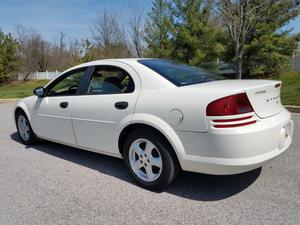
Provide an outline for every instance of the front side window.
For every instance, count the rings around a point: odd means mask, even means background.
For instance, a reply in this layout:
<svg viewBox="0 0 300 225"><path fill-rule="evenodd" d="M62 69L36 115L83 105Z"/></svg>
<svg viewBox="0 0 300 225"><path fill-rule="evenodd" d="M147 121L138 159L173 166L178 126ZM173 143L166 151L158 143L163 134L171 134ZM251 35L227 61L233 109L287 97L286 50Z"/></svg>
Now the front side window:
<svg viewBox="0 0 300 225"><path fill-rule="evenodd" d="M133 80L129 74L124 70L120 68L111 66L98 66L100 67L96 67L91 77L88 88L87 93L88 94L115 94L130 93L134 91L134 84Z"/></svg>
<svg viewBox="0 0 300 225"><path fill-rule="evenodd" d="M74 95L76 94L79 87L80 82L86 70L85 67L84 69L80 69L72 72L69 72L67 76L50 86L47 93L47 96L67 96Z"/></svg>
<svg viewBox="0 0 300 225"><path fill-rule="evenodd" d="M180 63L175 62L170 60L152 59L144 59L142 60L138 60L138 62L151 69L157 73L164 77L174 84L178 86L190 85L199 83L203 83L217 80L224 79L224 77L204 69Z"/></svg>

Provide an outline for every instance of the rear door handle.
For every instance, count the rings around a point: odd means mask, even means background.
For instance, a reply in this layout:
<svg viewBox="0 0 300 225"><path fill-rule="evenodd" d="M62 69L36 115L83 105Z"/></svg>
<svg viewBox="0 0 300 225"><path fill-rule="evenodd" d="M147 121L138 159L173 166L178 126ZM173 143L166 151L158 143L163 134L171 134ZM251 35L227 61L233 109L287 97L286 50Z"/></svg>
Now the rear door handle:
<svg viewBox="0 0 300 225"><path fill-rule="evenodd" d="M120 109L118 110L123 110L127 108L128 106L128 102L123 101L121 102L116 102L115 104L115 108Z"/></svg>
<svg viewBox="0 0 300 225"><path fill-rule="evenodd" d="M64 109L68 107L68 102L61 102L60 105L60 107Z"/></svg>

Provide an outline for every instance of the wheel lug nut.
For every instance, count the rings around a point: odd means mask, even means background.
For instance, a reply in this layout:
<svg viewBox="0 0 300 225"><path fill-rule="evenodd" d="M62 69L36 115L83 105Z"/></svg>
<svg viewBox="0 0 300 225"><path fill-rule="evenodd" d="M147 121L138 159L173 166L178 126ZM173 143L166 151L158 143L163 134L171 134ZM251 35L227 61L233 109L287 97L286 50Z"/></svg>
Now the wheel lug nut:
<svg viewBox="0 0 300 225"><path fill-rule="evenodd" d="M147 157L147 154L144 154L145 157Z"/></svg>
<svg viewBox="0 0 300 225"><path fill-rule="evenodd" d="M147 162L150 163L150 161L151 160L147 159Z"/></svg>
<svg viewBox="0 0 300 225"><path fill-rule="evenodd" d="M140 161L141 165L143 162L141 159Z"/></svg>
<svg viewBox="0 0 300 225"><path fill-rule="evenodd" d="M145 164L144 164L146 168L147 166L146 162Z"/></svg>

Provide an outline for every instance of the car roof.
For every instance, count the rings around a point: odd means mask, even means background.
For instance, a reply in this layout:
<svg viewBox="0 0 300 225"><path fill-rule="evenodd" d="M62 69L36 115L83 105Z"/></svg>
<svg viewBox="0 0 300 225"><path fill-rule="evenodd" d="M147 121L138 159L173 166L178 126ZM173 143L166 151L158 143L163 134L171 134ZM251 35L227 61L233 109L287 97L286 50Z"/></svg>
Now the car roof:
<svg viewBox="0 0 300 225"><path fill-rule="evenodd" d="M116 58L112 59L104 59L92 61L80 64L70 68L62 72L65 73L72 70L77 69L84 67L93 66L101 65L104 62L122 62L131 65L139 60L146 59L155 59L153 58Z"/></svg>
<svg viewBox="0 0 300 225"><path fill-rule="evenodd" d="M149 58L117 58L113 59L104 59L92 61L78 65L79 66L83 66L81 67L88 66L93 66L98 65L105 61L114 61L127 63L129 64L133 62L137 62L138 60L147 59L151 59Z"/></svg>

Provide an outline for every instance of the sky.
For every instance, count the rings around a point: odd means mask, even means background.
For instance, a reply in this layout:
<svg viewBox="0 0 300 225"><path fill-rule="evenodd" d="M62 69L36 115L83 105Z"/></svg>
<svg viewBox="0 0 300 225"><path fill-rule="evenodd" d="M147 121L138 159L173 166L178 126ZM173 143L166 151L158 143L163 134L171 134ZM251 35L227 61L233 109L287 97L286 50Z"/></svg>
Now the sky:
<svg viewBox="0 0 300 225"><path fill-rule="evenodd" d="M27 28L33 29L41 33L43 37L50 41L58 37L60 31L71 37L80 39L89 37L91 34L90 29L91 25L99 13L105 8L112 9L114 13L121 14L125 17L135 7L141 7L146 13L151 8L152 0L0 0L0 29L6 33L9 32L13 33L17 24L21 24Z"/></svg>
<svg viewBox="0 0 300 225"><path fill-rule="evenodd" d="M33 29L41 33L43 37L50 41L52 41L59 37L59 32L63 32L70 37L78 39L85 38L89 38L91 35L90 29L91 25L99 13L105 8L113 9L113 11L127 17L132 7L140 7L146 12L151 10L152 0L45 0L0 0L0 29L6 33L9 32L14 33L15 27L18 23L28 28ZM288 29L293 29L293 33L300 32L300 16L299 16L284 27Z"/></svg>

